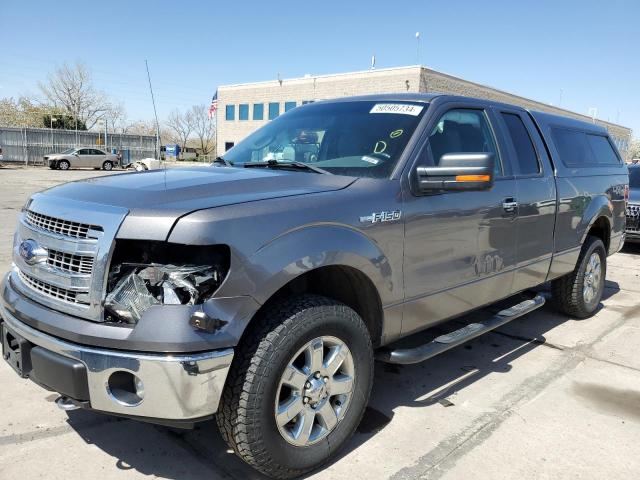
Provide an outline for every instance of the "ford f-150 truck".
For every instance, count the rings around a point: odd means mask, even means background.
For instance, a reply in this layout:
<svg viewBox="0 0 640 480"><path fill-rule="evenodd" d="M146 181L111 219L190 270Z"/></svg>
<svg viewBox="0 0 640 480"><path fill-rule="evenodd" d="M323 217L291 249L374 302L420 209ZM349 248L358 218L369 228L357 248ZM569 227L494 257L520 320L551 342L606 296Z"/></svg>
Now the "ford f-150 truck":
<svg viewBox="0 0 640 480"><path fill-rule="evenodd" d="M360 422L372 387L374 358L391 363L417 363L541 307L546 296L531 289L551 281L551 298L561 311L575 318L589 317L598 309L605 283L607 256L619 251L624 241L628 171L604 129L595 125L501 103L446 95L402 94L369 96L319 102L295 108L250 135L210 166L115 175L68 183L31 196L21 212L15 237L12 269L3 280L0 299L4 359L22 376L60 394L57 403L63 409L84 408L146 421L186 426L215 416L223 437L238 455L261 472L276 478L292 478L319 466L343 447ZM415 347L403 348L396 341L464 314L505 299L508 307Z"/></svg>

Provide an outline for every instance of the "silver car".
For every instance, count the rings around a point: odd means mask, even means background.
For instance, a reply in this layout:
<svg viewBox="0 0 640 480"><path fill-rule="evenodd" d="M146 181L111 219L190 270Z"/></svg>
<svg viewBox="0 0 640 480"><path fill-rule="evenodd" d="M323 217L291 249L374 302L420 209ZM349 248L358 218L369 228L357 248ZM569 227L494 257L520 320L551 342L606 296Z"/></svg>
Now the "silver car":
<svg viewBox="0 0 640 480"><path fill-rule="evenodd" d="M120 156L116 154L108 153L100 149L92 147L82 147L78 148L72 148L57 154L53 154L44 156L44 163L53 169L67 170L71 168L90 168L107 170L108 171L119 165Z"/></svg>

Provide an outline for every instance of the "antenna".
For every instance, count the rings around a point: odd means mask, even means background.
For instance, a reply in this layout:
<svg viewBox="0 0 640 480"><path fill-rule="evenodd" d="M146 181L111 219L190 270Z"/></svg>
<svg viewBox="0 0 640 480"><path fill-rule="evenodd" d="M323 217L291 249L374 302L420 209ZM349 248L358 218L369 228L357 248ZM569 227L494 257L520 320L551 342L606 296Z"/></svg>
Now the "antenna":
<svg viewBox="0 0 640 480"><path fill-rule="evenodd" d="M157 113L155 101L149 70L148 63L145 58L145 64L148 77L148 80L150 91L154 112L156 127L156 152L158 160L162 159L161 158L161 146L160 131Z"/></svg>
<svg viewBox="0 0 640 480"><path fill-rule="evenodd" d="M420 65L420 33L419 31L415 33L416 43L417 41L416 50L417 48L416 53L417 64Z"/></svg>
<svg viewBox="0 0 640 480"><path fill-rule="evenodd" d="M374 70L375 68L376 59L375 54L371 57L371 70Z"/></svg>

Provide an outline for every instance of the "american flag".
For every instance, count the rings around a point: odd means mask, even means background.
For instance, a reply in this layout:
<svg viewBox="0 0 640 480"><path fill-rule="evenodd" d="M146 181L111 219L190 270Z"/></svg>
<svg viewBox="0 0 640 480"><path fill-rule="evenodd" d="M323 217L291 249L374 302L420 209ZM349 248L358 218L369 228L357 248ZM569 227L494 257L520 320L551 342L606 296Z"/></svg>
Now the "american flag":
<svg viewBox="0 0 640 480"><path fill-rule="evenodd" d="M217 106L218 100L217 89L216 91L212 98L211 104L209 110L208 115L210 119L214 117L217 110Z"/></svg>

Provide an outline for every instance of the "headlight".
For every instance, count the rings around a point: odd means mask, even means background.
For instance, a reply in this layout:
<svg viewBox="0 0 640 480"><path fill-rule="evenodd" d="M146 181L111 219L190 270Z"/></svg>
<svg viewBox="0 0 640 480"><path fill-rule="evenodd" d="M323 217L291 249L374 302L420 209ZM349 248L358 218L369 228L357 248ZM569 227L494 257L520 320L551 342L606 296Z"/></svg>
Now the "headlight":
<svg viewBox="0 0 640 480"><path fill-rule="evenodd" d="M146 242L147 248L143 246L145 242L124 241L117 245L108 279L108 293L105 300L105 311L114 315L121 321L128 323L137 323L144 312L153 305L194 305L203 303L213 295L224 279L229 267L229 256L228 247L219 246L207 247L194 247L182 245L170 245L163 242ZM194 262L205 258L211 262L206 264ZM142 262L128 261L139 258ZM191 256L192 263L188 261Z"/></svg>
<svg viewBox="0 0 640 480"><path fill-rule="evenodd" d="M31 198L29 198L23 206L21 210L22 212L26 212L29 208L31 204L33 199Z"/></svg>

